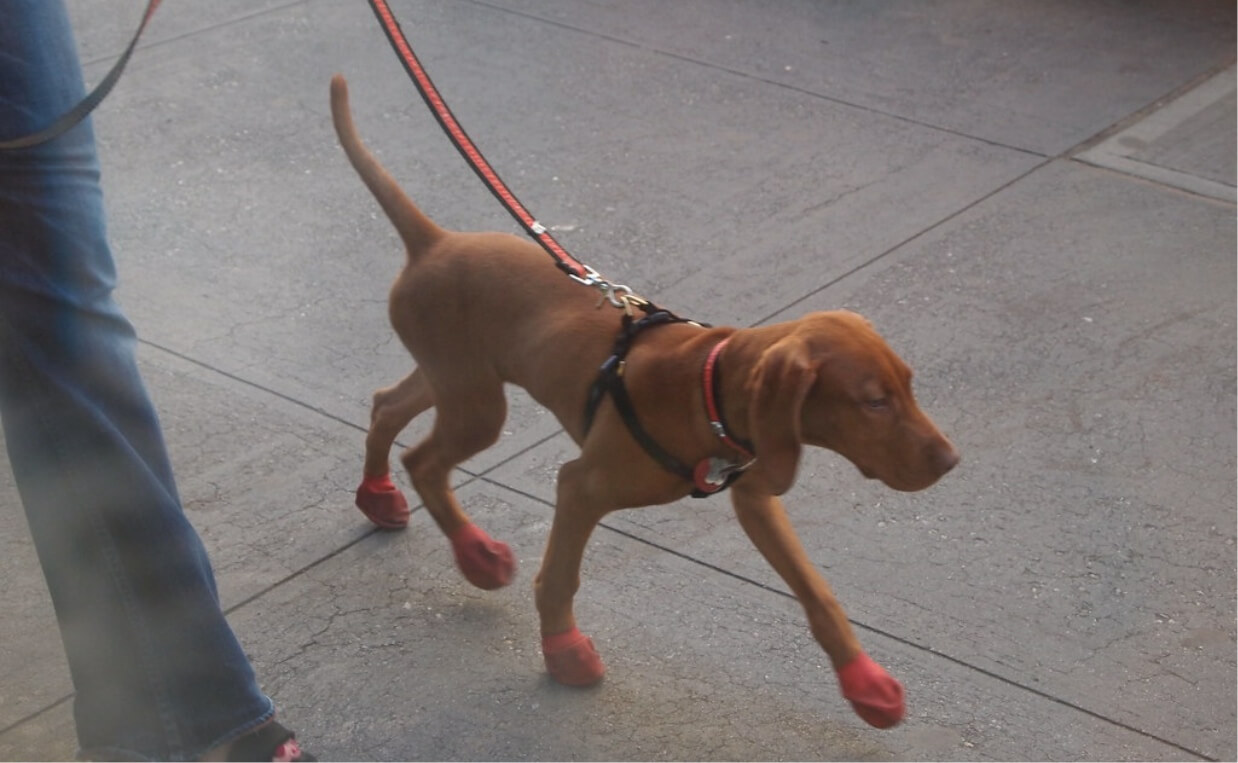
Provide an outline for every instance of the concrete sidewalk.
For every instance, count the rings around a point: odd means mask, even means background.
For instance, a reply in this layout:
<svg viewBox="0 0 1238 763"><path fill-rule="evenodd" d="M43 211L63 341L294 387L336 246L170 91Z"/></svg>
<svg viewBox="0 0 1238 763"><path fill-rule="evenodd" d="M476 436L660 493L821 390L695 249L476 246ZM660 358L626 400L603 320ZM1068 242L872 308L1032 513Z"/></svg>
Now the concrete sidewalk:
<svg viewBox="0 0 1238 763"><path fill-rule="evenodd" d="M471 514L520 557L517 583L491 594L470 588L422 510L403 533L376 532L352 506L371 391L399 379L411 364L385 319L385 290L402 257L395 234L342 156L328 122L327 80L346 74L361 134L428 213L448 228L517 230L438 130L361 0L217 0L165 3L120 84L95 117L124 306L140 332L142 365L162 416L188 513L210 547L226 608L283 718L322 759L699 760L1235 760L1235 4L1216 0L1174 2L699 0L562 3L545 0L395 0L392 7L459 119L518 195L576 256L674 311L717 324L752 325L837 306L863 312L914 367L920 402L963 451L962 466L926 493L893 494L829 452L809 453L787 502L804 543L842 599L867 649L907 686L909 719L891 732L867 728L848 707L794 600L744 537L723 497L612 515L590 542L576 611L610 668L602 686L582 692L552 685L542 669L531 586L551 517L555 470L574 450L553 419L516 390L503 440L459 470L460 497ZM71 683L11 475L0 469L0 610L0 760L72 757ZM70 0L90 82L103 76L138 21L142 0ZM400 441L415 443L429 419L415 422Z"/></svg>

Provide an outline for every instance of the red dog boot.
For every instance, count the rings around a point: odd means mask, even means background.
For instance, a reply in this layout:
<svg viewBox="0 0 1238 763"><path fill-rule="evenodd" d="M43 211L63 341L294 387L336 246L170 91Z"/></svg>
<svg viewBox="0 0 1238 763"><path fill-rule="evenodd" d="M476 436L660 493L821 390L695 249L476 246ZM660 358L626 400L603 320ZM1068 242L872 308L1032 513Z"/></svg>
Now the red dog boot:
<svg viewBox="0 0 1238 763"><path fill-rule="evenodd" d="M392 530L401 529L407 526L411 513L403 495L391 480L389 473L378 477L364 476L363 480L356 492L356 505L368 519L380 528Z"/></svg>
<svg viewBox="0 0 1238 763"><path fill-rule="evenodd" d="M843 696L851 703L856 713L865 721L876 728L887 729L897 725L905 716L904 691L902 685L866 654L862 652L837 671Z"/></svg>
<svg viewBox="0 0 1238 763"><path fill-rule="evenodd" d="M550 676L559 683L570 686L581 687L591 686L601 681L606 670L590 638L581 633L576 626L569 631L542 638L542 646L545 663Z"/></svg>
<svg viewBox="0 0 1238 763"><path fill-rule="evenodd" d="M515 571L515 561L509 545L494 540L483 530L471 522L458 529L449 539L452 545L457 565L468 581L474 585L485 590L493 590L507 585L511 580Z"/></svg>

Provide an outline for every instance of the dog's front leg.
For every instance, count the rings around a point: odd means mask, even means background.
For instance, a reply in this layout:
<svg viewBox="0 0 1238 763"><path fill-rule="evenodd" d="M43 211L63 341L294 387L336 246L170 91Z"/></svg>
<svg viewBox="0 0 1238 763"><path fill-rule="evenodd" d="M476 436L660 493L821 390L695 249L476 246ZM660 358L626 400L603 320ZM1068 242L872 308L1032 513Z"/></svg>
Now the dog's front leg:
<svg viewBox="0 0 1238 763"><path fill-rule="evenodd" d="M804 609L813 635L828 655L839 678L842 692L863 720L877 728L888 728L900 722L905 712L902 686L864 653L844 612L829 586L810 561L791 525L780 499L765 492L754 482L740 480L732 488L732 501L739 521L753 543L791 589Z"/></svg>
<svg viewBox="0 0 1238 763"><path fill-rule="evenodd" d="M548 672L555 681L572 686L589 686L601 680L604 674L604 666L590 638L581 633L577 626L572 609L573 598L579 587L581 565L585 546L593 530L607 511L598 508L587 488L587 468L578 460L564 465L559 473L555 514L540 570L535 580L535 599L540 617L543 653Z"/></svg>

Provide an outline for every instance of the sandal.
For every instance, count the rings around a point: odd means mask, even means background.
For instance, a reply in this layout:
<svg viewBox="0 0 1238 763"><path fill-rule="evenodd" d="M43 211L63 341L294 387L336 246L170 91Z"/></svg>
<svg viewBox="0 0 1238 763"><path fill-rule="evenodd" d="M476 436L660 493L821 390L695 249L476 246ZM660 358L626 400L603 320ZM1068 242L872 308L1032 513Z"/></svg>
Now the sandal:
<svg viewBox="0 0 1238 763"><path fill-rule="evenodd" d="M305 761L316 761L317 758L301 749L293 733L278 723L273 721L232 742L228 752L228 761L246 762L251 761L271 761L275 763L283 763Z"/></svg>

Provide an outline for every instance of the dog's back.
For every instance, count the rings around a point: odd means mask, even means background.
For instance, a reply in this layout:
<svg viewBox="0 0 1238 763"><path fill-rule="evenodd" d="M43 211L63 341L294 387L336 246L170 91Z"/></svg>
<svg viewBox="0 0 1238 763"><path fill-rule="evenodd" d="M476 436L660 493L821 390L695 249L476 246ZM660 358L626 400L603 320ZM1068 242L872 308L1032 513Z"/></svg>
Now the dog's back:
<svg viewBox="0 0 1238 763"><path fill-rule="evenodd" d="M587 388L597 368L607 355L620 323L620 311L595 309L597 294L563 274L544 251L526 239L506 233L449 231L437 225L421 211L361 141L350 112L347 85L342 75L331 79L330 100L334 127L346 155L402 238L407 254L405 265L391 287L388 315L397 334L417 361L432 377L439 368L456 378L485 374L522 387L558 417L570 433L578 432Z"/></svg>

